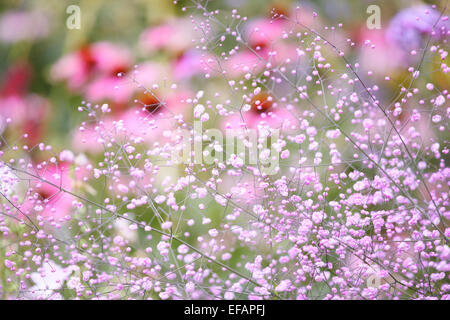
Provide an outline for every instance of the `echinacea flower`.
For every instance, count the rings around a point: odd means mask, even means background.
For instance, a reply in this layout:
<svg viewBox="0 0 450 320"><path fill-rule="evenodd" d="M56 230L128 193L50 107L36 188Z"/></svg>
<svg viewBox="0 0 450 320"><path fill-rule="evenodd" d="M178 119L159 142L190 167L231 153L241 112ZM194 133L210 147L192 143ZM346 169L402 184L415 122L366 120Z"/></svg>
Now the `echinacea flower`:
<svg viewBox="0 0 450 320"><path fill-rule="evenodd" d="M187 19L173 19L159 25L150 27L143 32L140 37L139 42L141 50L145 53L153 53L163 49L176 55L192 46L193 33L191 22Z"/></svg>
<svg viewBox="0 0 450 320"><path fill-rule="evenodd" d="M85 45L77 51L65 55L54 64L51 69L51 76L54 81L66 81L71 90L76 90L87 84L91 77L106 76L115 76L119 73L127 71L130 67L132 63L132 59L131 54L127 48L107 42L97 42L97 43Z"/></svg>
<svg viewBox="0 0 450 320"><path fill-rule="evenodd" d="M292 113L287 110L285 106L278 104L270 94L266 92L260 92L260 93L253 95L249 102L241 113L233 111L231 116L224 118L222 125L222 129L242 129L246 127L248 128L255 129L260 125L267 125L272 128L283 129L295 124L296 120Z"/></svg>
<svg viewBox="0 0 450 320"><path fill-rule="evenodd" d="M105 117L101 123L87 124L81 127L74 133L73 146L76 151L88 151L92 153L97 153L104 150L105 142L111 139L134 137L141 137L147 142L153 142L157 140L161 140L163 131L173 128L174 124L174 117L182 115L186 116L189 110L182 101L192 96L192 92L185 90L179 90L176 92L170 92L166 95L161 93L151 93L142 88L136 94L133 106L125 110L111 114L110 116Z"/></svg>
<svg viewBox="0 0 450 320"><path fill-rule="evenodd" d="M159 64L149 62L145 62L136 67L134 70L128 73L108 74L100 76L93 80L86 86L85 93L86 99L92 103L113 103L112 110L113 112L120 111L133 104L133 96L140 90L140 88L151 87L160 80L161 77L165 77L168 73L165 67Z"/></svg>

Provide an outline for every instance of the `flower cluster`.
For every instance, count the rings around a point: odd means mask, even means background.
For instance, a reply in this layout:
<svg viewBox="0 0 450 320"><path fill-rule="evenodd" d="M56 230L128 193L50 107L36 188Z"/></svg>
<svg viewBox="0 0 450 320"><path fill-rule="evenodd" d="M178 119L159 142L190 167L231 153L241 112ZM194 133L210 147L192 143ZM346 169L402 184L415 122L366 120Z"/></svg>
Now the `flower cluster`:
<svg viewBox="0 0 450 320"><path fill-rule="evenodd" d="M434 6L417 7L399 12L385 31L376 31L359 40L361 62L353 59L355 43L345 34L342 24L328 27L311 7L275 7L263 18L252 19L236 11L209 10L208 1L193 1L194 6L181 9L187 16L144 30L139 39L139 48L148 59L140 64L128 49L106 41L88 44L58 60L50 70L52 81L66 83L68 88L86 98L77 108L84 120L73 133L72 145L59 149L24 131L16 141L7 141L9 131L17 131L17 121L30 121L30 116L11 105L29 99L21 91L27 70L11 70L10 80L0 94L0 113L4 119L0 168L0 296L9 299L444 299L450 298L450 250L449 147L448 34L448 18ZM392 70L374 60L373 51L393 47ZM155 63L162 52L170 61Z"/></svg>

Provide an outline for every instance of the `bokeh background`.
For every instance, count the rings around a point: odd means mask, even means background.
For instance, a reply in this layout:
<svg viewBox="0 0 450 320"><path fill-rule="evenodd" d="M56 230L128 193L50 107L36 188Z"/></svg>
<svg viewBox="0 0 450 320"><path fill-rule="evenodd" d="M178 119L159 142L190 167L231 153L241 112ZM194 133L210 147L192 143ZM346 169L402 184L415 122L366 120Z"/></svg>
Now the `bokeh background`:
<svg viewBox="0 0 450 320"><path fill-rule="evenodd" d="M57 0L3 0L0 4L0 99L16 93L24 99L28 95L36 95L43 99L32 103L22 101L30 116L35 114L32 123L28 125L36 136L36 141L44 138L51 143L61 144L70 143L72 130L81 121L76 108L85 97L82 90L69 90L66 82L52 79L51 69L59 59L65 55L75 52L84 46L101 41L126 47L134 63L149 61L158 63L162 66L170 65L174 60L179 59L183 52L174 52L159 50L148 53L139 50L139 38L145 30L189 15L180 8L191 5L189 1L179 1L176 7L170 0L132 0L128 1L110 0L63 1ZM286 13L297 4L316 12L326 25L343 24L342 36L354 39L361 38L362 33L369 34L365 23L369 15L366 11L369 5L375 4L381 7L381 33L385 32L392 17L402 9L427 2L408 0L385 1L363 0L351 0L329 1L323 0L298 2L289 0L215 0L208 3L211 8L215 7L226 12L238 7L240 13L250 18L261 17L269 17L272 7ZM66 21L69 16L66 10L69 5L78 5L81 10L81 28L70 30L66 27ZM14 108L1 103L0 115L5 118L5 108ZM359 43L354 48L354 55L358 55ZM40 104L47 104L45 111L36 109L43 108Z"/></svg>

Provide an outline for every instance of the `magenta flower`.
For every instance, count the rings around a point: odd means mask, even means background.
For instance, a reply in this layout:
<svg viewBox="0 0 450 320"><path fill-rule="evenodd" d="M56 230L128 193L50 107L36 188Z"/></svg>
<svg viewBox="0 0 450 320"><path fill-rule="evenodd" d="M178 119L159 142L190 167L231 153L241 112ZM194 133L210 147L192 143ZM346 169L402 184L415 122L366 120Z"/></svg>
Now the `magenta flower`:
<svg viewBox="0 0 450 320"><path fill-rule="evenodd" d="M12 126L19 127L22 134L27 134L27 144L32 146L38 143L44 134L45 126L45 122L41 119L45 119L48 115L50 110L50 105L48 100L36 94L27 93L29 80L32 74L30 67L25 64L18 64L11 67L7 72L3 81L2 87L0 89L0 118L4 125L7 120L10 121Z"/></svg>
<svg viewBox="0 0 450 320"><path fill-rule="evenodd" d="M285 32L287 24L284 20L258 19L248 23L244 28L245 44L241 44L241 50L235 52L226 59L223 68L230 77L237 77L249 72L256 73L262 72L266 67L269 62L273 67L283 63L288 59L297 56L297 47L293 44L287 43L282 41L282 37Z"/></svg>
<svg viewBox="0 0 450 320"><path fill-rule="evenodd" d="M399 47L386 39L386 35L384 29L378 30L369 30L363 26L359 32L358 37L361 43L359 50L359 62L362 69L366 72L372 71L377 77L385 77L386 69L395 69L404 66L406 62L404 58L404 53Z"/></svg>
<svg viewBox="0 0 450 320"><path fill-rule="evenodd" d="M48 35L50 30L49 17L44 12L38 11L11 10L3 13L0 17L0 41L6 43L15 43L21 41L35 41L44 38Z"/></svg>
<svg viewBox="0 0 450 320"><path fill-rule="evenodd" d="M191 78L195 76L203 75L207 74L210 70L208 66L208 61L212 61L213 57L212 55L202 53L196 50L187 50L180 55L177 59L172 62L172 72L174 80L177 81L189 80Z"/></svg>
<svg viewBox="0 0 450 320"><path fill-rule="evenodd" d="M53 220L61 222L61 219L69 216L73 209L72 205L73 199L71 196L61 191L60 187L68 191L73 190L73 180L70 175L70 166L66 163L62 163L58 165L50 165L42 166L36 165L36 174L43 180L35 180L32 191L27 197L24 203L20 205L20 210L28 215L36 214L51 220Z"/></svg>
<svg viewBox="0 0 450 320"><path fill-rule="evenodd" d="M173 117L177 115L187 115L189 110L182 101L192 96L191 91L181 90L165 95L145 93L145 90L141 89L137 92L136 101L132 107L114 112L103 119L102 123L92 124L86 124L82 126L74 133L73 144L75 150L80 151L88 151L92 153L98 153L104 150L105 146L105 142L113 138L127 139L127 137L144 137L145 141L152 142L162 138L161 135L164 131L174 127Z"/></svg>
<svg viewBox="0 0 450 320"><path fill-rule="evenodd" d="M295 116L283 106L276 102L272 96L265 92L261 92L254 95L246 105L245 109L242 113L242 118L238 112L234 111L230 116L223 119L222 124L222 129L243 129L244 127L255 129L260 125L264 124L274 128L284 129L296 124Z"/></svg>

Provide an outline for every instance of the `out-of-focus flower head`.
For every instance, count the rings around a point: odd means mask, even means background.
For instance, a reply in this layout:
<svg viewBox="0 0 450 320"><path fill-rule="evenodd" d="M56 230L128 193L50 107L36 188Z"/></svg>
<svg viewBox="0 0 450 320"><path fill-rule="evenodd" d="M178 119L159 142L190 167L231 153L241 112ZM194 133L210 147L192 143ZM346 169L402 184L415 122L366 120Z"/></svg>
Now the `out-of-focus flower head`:
<svg viewBox="0 0 450 320"><path fill-rule="evenodd" d="M167 52L171 57L172 77L177 81L187 80L194 76L205 73L206 61L212 56L193 49L193 39L195 39L195 35L192 29L192 22L185 19L177 19L171 20L157 26L150 27L141 34L139 46L144 55L153 54L159 51L163 51L167 56Z"/></svg>
<svg viewBox="0 0 450 320"><path fill-rule="evenodd" d="M246 28L247 39L249 44L252 49L257 50L262 50L268 47L272 42L280 39L285 29L286 23L282 20L275 20L264 18L260 18L249 22Z"/></svg>
<svg viewBox="0 0 450 320"><path fill-rule="evenodd" d="M73 200L71 196L61 191L60 188L67 190L73 190L74 181L70 175L70 167L68 163L63 162L58 165L52 164L43 166L39 165L36 165L36 174L43 180L35 180L33 188L34 193L29 195L23 203L18 206L21 211L26 214L31 214L32 212L52 220L61 219L69 215L72 209L72 204Z"/></svg>
<svg viewBox="0 0 450 320"><path fill-rule="evenodd" d="M287 31L292 29L292 22L290 19L291 12L286 8L272 8L268 17L257 18L249 20L243 27L243 32L245 44L241 46L241 50L232 52L223 64L223 68L230 77L238 77L248 72L258 73L264 70L268 61L273 65L277 65L284 62L286 59L294 57L297 53L295 44L284 41ZM309 24L309 19L302 19L302 22Z"/></svg>
<svg viewBox="0 0 450 320"><path fill-rule="evenodd" d="M132 73L119 76L111 74L99 77L88 84L85 91L86 99L92 103L111 102L115 104L114 111L120 110L124 109L124 105L132 103L132 99L135 94L139 90L138 86L150 87L157 82L163 77L167 75L168 71L160 64L147 62L138 66Z"/></svg>
<svg viewBox="0 0 450 320"><path fill-rule="evenodd" d="M387 41L384 30L369 30L365 27L362 27L358 34L358 39L362 44L359 49L359 62L363 71L371 71L378 77L384 77L387 69L392 70L405 65L404 52L397 46L391 42Z"/></svg>
<svg viewBox="0 0 450 320"><path fill-rule="evenodd" d="M183 52L192 46L192 40L194 37L192 23L186 19L177 19L168 21L166 23L146 29L140 36L140 48L145 53L152 53L163 50L173 53L177 55L181 52Z"/></svg>
<svg viewBox="0 0 450 320"><path fill-rule="evenodd" d="M212 61L213 58L211 54L202 53L197 50L192 49L184 52L175 60L173 61L172 68L172 72L174 80L177 81L187 80L195 76L207 73L209 69L208 65L208 61Z"/></svg>
<svg viewBox="0 0 450 320"><path fill-rule="evenodd" d="M230 116L223 119L222 125L223 129L241 129L245 127L255 129L260 125L263 124L267 125L272 128L287 128L291 125L295 124L295 118L285 107L281 107L274 99L271 95L266 92L261 92L253 95L249 103L243 108L242 119L240 114L235 112Z"/></svg>
<svg viewBox="0 0 450 320"><path fill-rule="evenodd" d="M49 21L48 17L42 12L38 11L11 10L4 13L0 18L0 42L8 43L12 44L21 41L35 41L44 38L48 35L50 28L48 21Z"/></svg>
<svg viewBox="0 0 450 320"><path fill-rule="evenodd" d="M29 84L32 73L31 68L28 64L24 63L18 63L13 65L7 70L2 87L0 89L0 96L19 96L25 94Z"/></svg>
<svg viewBox="0 0 450 320"><path fill-rule="evenodd" d="M20 126L22 133L27 134L28 138L27 142L33 145L37 143L42 136L45 122L43 121L47 116L50 110L50 105L48 100L36 94L27 93L28 88L28 84L32 76L32 71L29 65L25 63L17 63L10 67L5 74L2 85L0 88L0 123L5 122L7 118L11 119L12 125ZM4 128L4 124L1 126Z"/></svg>
<svg viewBox="0 0 450 320"><path fill-rule="evenodd" d="M412 50L420 48L423 44L423 36L428 35L432 36L435 39L439 39L446 35L450 28L448 17L441 16L440 12L427 5L419 5L402 10L391 20L386 33L387 39L398 46L402 49L408 52Z"/></svg>
<svg viewBox="0 0 450 320"><path fill-rule="evenodd" d="M176 91L164 92L160 91L156 92L148 92L142 88L135 93L135 103L133 107L113 113L105 117L101 124L86 124L74 132L73 146L76 151L87 151L95 154L104 150L104 141L113 137L118 140L136 137L141 137L148 142L161 141L163 131L173 127L174 123L174 116L178 115L182 115L186 116L189 110L183 102L193 96L192 92L182 89Z"/></svg>
<svg viewBox="0 0 450 320"><path fill-rule="evenodd" d="M119 73L127 71L131 66L133 60L130 52L127 48L108 42L97 42L97 43L86 45L77 51L64 56L53 65L51 72L51 77L57 81L67 81L69 88L73 90L79 89L87 83L92 77L101 76L114 76Z"/></svg>

